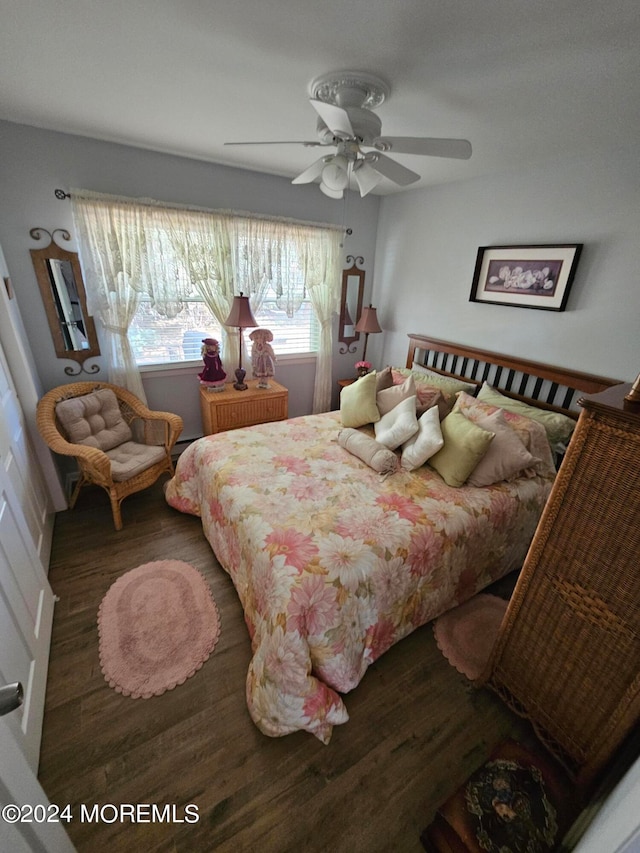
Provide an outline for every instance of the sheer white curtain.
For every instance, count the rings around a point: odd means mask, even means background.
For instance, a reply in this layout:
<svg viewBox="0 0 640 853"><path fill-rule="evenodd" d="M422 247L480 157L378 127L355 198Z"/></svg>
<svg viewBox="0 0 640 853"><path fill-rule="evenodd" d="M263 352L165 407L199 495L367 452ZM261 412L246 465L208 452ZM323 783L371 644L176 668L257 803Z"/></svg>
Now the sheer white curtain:
<svg viewBox="0 0 640 853"><path fill-rule="evenodd" d="M314 394L314 413L328 410L331 403L332 320L339 307L341 229L235 213L171 207L73 190L71 197L87 293L88 309L101 325L107 342L110 380L126 387L144 399L141 379L126 335L142 294L149 297L157 313L171 318L181 311L186 297L199 295L222 327L225 339L221 342L226 361L233 365L239 358L237 330L224 326L235 294L247 294L254 312L258 312L269 288L275 292L278 307L292 317L308 295L321 328Z"/></svg>
<svg viewBox="0 0 640 853"><path fill-rule="evenodd" d="M341 233L337 231L324 231L317 230L313 238L306 241L305 263L307 288L311 302L320 326L320 337L315 379L313 405L313 414L329 411L331 403L331 373L333 346L333 315L339 311L341 289L340 284L341 252Z"/></svg>
<svg viewBox="0 0 640 853"><path fill-rule="evenodd" d="M147 259L146 243L142 237L144 230L144 211L137 206L118 201L103 201L94 196L72 193L71 200L85 285L88 311L97 321L101 329L102 348L107 364L107 377L110 382L128 388L146 404L146 397L139 372L127 336L128 329L139 304L140 295L145 289Z"/></svg>
<svg viewBox="0 0 640 853"><path fill-rule="evenodd" d="M183 265L194 291L201 297L221 327L223 335L221 345L224 361L234 365L239 358L237 330L230 330L224 325L229 314L236 289L236 275L230 217L225 215L213 215L208 212L174 209L164 209L164 223L175 253Z"/></svg>
<svg viewBox="0 0 640 853"><path fill-rule="evenodd" d="M331 404L331 368L333 345L333 315L338 312L340 299L341 230L282 220L264 220L248 217L235 217L233 223L236 277L243 284L254 311L258 311L267 289L271 288L276 294L276 305L290 317L297 311L305 298L309 297L320 328L320 336L314 390L313 413L328 411Z"/></svg>

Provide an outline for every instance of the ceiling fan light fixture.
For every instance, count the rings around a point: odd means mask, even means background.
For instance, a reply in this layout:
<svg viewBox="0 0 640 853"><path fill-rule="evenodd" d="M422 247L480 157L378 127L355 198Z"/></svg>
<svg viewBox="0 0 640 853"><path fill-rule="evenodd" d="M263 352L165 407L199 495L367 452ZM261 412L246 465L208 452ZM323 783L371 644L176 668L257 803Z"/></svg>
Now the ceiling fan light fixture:
<svg viewBox="0 0 640 853"><path fill-rule="evenodd" d="M344 189L334 189L321 181L319 185L320 190L328 197L334 199L343 199Z"/></svg>
<svg viewBox="0 0 640 853"><path fill-rule="evenodd" d="M348 164L346 158L341 155L335 155L322 170L321 186L323 185L334 192L341 192L347 187L349 182L348 175Z"/></svg>
<svg viewBox="0 0 640 853"><path fill-rule="evenodd" d="M365 196L379 184L384 177L374 169L369 163L364 160L359 160L354 165L353 173L360 192L361 197Z"/></svg>

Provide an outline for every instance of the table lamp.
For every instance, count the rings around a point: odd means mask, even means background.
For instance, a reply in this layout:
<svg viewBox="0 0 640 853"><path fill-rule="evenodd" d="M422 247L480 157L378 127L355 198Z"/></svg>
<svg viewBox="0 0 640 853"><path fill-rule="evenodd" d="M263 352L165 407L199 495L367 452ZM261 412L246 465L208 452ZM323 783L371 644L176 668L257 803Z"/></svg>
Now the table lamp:
<svg viewBox="0 0 640 853"><path fill-rule="evenodd" d="M355 327L355 332L362 332L366 335L362 360L366 360L366 352L369 333L381 333L382 331L377 319L376 309L370 305L364 308L360 317Z"/></svg>
<svg viewBox="0 0 640 853"><path fill-rule="evenodd" d="M236 381L233 386L237 390L246 390L248 387L244 380L246 375L246 371L242 366L242 355L243 333L244 328L253 327L257 327L258 325L253 316L248 297L241 292L239 296L234 296L230 313L226 321L227 326L235 327L239 329L239 366L235 371Z"/></svg>

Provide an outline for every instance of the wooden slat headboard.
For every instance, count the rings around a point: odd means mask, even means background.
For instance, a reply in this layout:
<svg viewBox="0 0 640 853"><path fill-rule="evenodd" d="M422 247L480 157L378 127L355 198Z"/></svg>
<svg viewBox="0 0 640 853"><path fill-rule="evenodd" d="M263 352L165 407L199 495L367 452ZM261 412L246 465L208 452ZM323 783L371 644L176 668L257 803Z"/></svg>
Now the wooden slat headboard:
<svg viewBox="0 0 640 853"><path fill-rule="evenodd" d="M622 381L603 377L470 347L417 334L409 334L409 346L406 367L410 368L416 362L446 376L452 376L480 386L486 382L507 396L527 402L534 402L538 407L560 412L575 418L579 415L578 402L581 396L586 393L592 394L618 384Z"/></svg>

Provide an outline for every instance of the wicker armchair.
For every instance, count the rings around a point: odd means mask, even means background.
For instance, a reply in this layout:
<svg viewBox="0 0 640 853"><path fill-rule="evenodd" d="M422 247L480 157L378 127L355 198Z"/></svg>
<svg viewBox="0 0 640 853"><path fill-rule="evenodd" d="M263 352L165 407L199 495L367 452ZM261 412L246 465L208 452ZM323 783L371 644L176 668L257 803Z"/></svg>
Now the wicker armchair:
<svg viewBox="0 0 640 853"><path fill-rule="evenodd" d="M183 420L176 414L149 410L132 392L111 384L96 381L74 383L56 387L46 393L37 405L37 427L42 437L52 451L62 455L75 457L80 467L80 476L69 503L70 508L74 508L82 485L91 483L101 486L109 495L116 530L122 530L121 503L126 496L151 486L164 471L173 475L171 451L183 428Z"/></svg>

